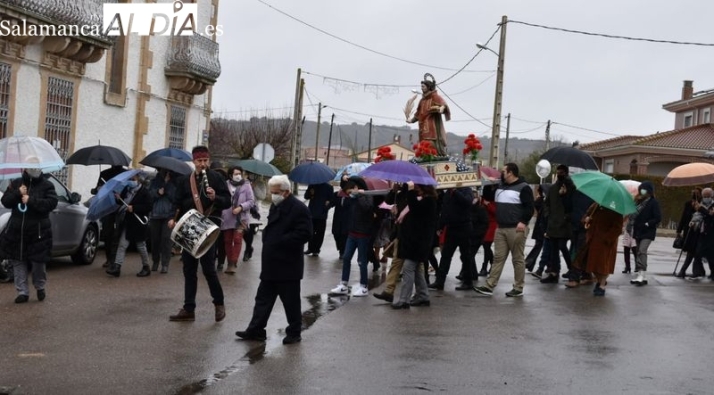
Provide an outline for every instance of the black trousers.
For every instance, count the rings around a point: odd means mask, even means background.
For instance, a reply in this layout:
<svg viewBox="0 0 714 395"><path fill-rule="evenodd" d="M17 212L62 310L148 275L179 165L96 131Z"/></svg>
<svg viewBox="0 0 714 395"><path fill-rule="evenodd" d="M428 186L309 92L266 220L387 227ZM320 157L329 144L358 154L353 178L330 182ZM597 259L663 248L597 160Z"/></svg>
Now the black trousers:
<svg viewBox="0 0 714 395"><path fill-rule="evenodd" d="M334 234L333 232L334 240L335 238L336 247L341 257L343 254L345 249L347 237L347 234Z"/></svg>
<svg viewBox="0 0 714 395"><path fill-rule="evenodd" d="M571 268L571 261L572 263L570 252L568 248L568 238L551 238L551 258L550 263L548 268L548 272L553 273L559 273L561 269L560 261L558 257L561 252L566 263L568 270L572 269Z"/></svg>
<svg viewBox="0 0 714 395"><path fill-rule="evenodd" d="M250 224L248 230L243 233L243 238L245 246L245 252L250 256L253 252L253 245L254 237L257 232L258 224Z"/></svg>
<svg viewBox="0 0 714 395"><path fill-rule="evenodd" d="M105 253L107 261L111 264L115 263L115 258L119 243L121 234L121 232L117 232L116 227L116 213L113 213L106 216L101 219L102 227L102 232L104 233Z"/></svg>
<svg viewBox="0 0 714 395"><path fill-rule="evenodd" d="M311 238L308 243L308 251L312 253L320 253L321 247L324 240L324 236L326 228L326 219L312 219L313 229L313 233Z"/></svg>
<svg viewBox="0 0 714 395"><path fill-rule="evenodd" d="M535 245L530 251L526 257L525 260L526 267L532 270L543 248L544 241L541 237L541 239L536 239Z"/></svg>
<svg viewBox="0 0 714 395"><path fill-rule="evenodd" d="M248 332L265 335L265 327L266 327L277 297L279 297L284 307L288 325L286 329L286 334L292 336L299 336L302 328L302 320L300 290L300 280L288 281L265 281L261 280L256 294L253 315L247 329Z"/></svg>
<svg viewBox="0 0 714 395"><path fill-rule="evenodd" d="M226 256L224 240L224 236L225 232L221 230L217 239L214 245L216 261L217 261L217 265L222 266L225 264Z"/></svg>
<svg viewBox="0 0 714 395"><path fill-rule="evenodd" d="M444 244L441 253L441 257L437 274L436 283L443 285L450 269L452 259L457 247L459 250L463 271L462 275L464 284L471 284L474 276L472 269L475 265L471 264L472 257L471 252L470 232L472 228L468 227L447 227L447 232Z"/></svg>
<svg viewBox="0 0 714 395"><path fill-rule="evenodd" d="M198 283L197 273L199 262L202 269L203 274L206 279L214 305L224 305L224 296L222 288L217 275L215 263L215 244L200 259L196 259L185 250L182 253L183 271L185 282L185 293L184 310L190 312L195 310L196 305L197 281Z"/></svg>

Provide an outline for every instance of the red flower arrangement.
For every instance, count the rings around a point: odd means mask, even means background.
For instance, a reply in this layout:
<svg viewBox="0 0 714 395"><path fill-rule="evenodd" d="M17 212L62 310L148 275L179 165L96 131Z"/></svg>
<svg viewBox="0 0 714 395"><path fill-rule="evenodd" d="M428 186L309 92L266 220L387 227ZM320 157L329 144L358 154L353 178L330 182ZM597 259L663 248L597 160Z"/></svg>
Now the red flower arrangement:
<svg viewBox="0 0 714 395"><path fill-rule="evenodd" d="M430 161L434 159L437 154L437 151L430 141L424 140L414 145L413 148L415 151L415 156L419 158L423 161Z"/></svg>
<svg viewBox="0 0 714 395"><path fill-rule="evenodd" d="M388 160L392 160L396 159L395 155L391 152L391 148L388 146L381 146L377 151L377 155L374 161L376 163L377 163Z"/></svg>
<svg viewBox="0 0 714 395"><path fill-rule="evenodd" d="M463 155L470 155L470 159L473 161L477 160L479 151L483 149L483 147L479 139L473 134L469 134L467 138L464 140L465 146L463 150Z"/></svg>

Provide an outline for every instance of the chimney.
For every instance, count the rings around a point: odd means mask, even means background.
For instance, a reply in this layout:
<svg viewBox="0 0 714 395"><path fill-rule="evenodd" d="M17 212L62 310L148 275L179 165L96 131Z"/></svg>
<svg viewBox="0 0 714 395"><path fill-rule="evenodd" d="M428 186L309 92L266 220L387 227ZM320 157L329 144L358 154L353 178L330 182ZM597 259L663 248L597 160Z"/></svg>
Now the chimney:
<svg viewBox="0 0 714 395"><path fill-rule="evenodd" d="M684 82L682 90L682 100L687 100L692 98L694 93L693 88L693 81L691 80L684 80Z"/></svg>

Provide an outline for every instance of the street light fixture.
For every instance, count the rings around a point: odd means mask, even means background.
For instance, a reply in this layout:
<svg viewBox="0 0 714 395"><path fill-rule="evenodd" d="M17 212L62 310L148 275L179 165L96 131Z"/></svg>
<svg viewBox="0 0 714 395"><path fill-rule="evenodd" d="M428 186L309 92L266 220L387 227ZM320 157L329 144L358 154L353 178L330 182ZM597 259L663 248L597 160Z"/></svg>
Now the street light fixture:
<svg viewBox="0 0 714 395"><path fill-rule="evenodd" d="M501 122L501 112L503 92L503 81L506 38L507 16L503 15L500 27L501 31L500 40L499 51L497 52L480 43L475 44L479 49L490 51L498 57L497 72L497 78L495 90L494 106L492 130L489 165L495 168L499 168L498 160L499 150L499 145Z"/></svg>

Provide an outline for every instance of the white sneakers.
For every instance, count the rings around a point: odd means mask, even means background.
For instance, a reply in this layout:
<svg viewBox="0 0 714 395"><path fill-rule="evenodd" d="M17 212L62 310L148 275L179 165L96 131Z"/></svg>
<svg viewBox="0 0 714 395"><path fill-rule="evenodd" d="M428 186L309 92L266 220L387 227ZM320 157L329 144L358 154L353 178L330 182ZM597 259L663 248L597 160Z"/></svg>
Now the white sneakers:
<svg viewBox="0 0 714 395"><path fill-rule="evenodd" d="M348 295L349 293L349 288L345 285L341 283L334 288L330 290L330 294L333 295Z"/></svg>
<svg viewBox="0 0 714 395"><path fill-rule="evenodd" d="M353 289L352 296L355 297L364 297L368 295L369 294L368 290L366 286L359 284L361 285L354 286Z"/></svg>
<svg viewBox="0 0 714 395"><path fill-rule="evenodd" d="M352 297L363 297L368 296L369 292L367 287L359 284L352 287ZM331 289L329 294L337 296L340 295L349 295L350 288L344 284L340 283L335 288Z"/></svg>

